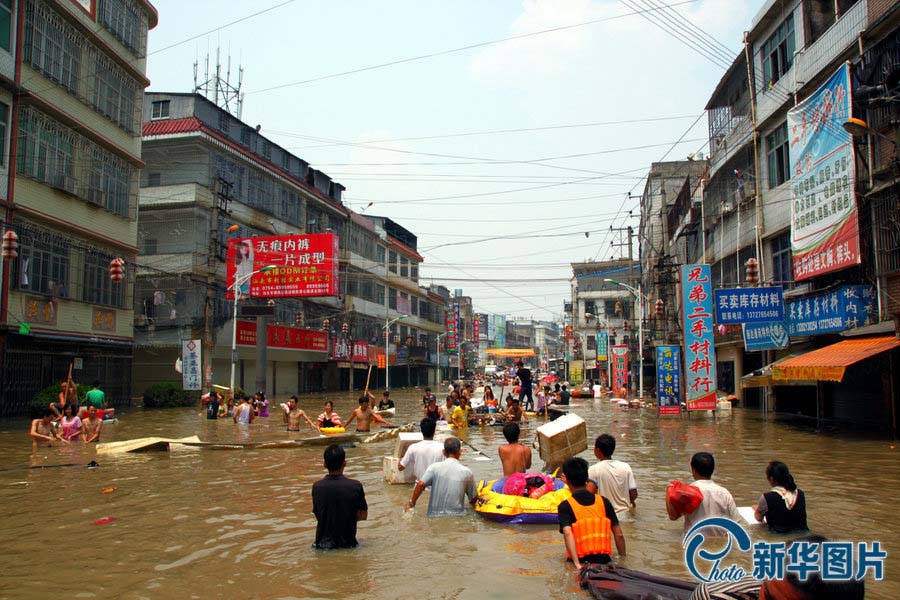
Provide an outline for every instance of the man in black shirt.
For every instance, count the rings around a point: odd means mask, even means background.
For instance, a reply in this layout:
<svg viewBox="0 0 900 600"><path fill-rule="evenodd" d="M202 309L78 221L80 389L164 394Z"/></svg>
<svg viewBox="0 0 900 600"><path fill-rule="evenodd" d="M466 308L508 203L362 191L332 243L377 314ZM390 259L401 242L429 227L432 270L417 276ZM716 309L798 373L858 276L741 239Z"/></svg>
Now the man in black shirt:
<svg viewBox="0 0 900 600"><path fill-rule="evenodd" d="M619 525L619 521L614 509L608 499L594 493L586 488L588 477L588 462L581 458L574 457L567 460L563 465L563 472L572 495L570 499L562 501L558 507L559 530L563 535L567 556L579 571L584 563L597 564L606 564L611 562L611 542L610 538L614 538L616 549L621 557L626 556L625 538ZM603 510L599 510L599 506L594 506L598 502L602 502Z"/></svg>
<svg viewBox="0 0 900 600"><path fill-rule="evenodd" d="M561 390L559 394L559 405L569 405L571 396L571 393L567 390L567 386L563 385Z"/></svg>
<svg viewBox="0 0 900 600"><path fill-rule="evenodd" d="M517 365L518 368L516 374L519 379L520 383L519 401L526 407L526 410L532 410L534 405L532 390L532 373L528 368L524 367L524 363L518 360ZM523 402L526 395L528 399L527 403Z"/></svg>
<svg viewBox="0 0 900 600"><path fill-rule="evenodd" d="M352 548L358 545L356 538L357 522L367 519L367 505L362 484L358 481L344 477L343 472L346 462L344 449L332 443L324 452L324 462L329 474L312 486L313 511L317 519L316 537L314 547L320 549Z"/></svg>

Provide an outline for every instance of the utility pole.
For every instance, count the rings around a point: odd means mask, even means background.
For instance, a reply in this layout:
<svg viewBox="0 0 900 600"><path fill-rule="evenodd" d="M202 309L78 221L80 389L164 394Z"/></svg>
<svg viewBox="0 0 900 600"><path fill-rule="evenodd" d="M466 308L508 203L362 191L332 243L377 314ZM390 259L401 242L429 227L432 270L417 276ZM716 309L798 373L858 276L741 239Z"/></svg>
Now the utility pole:
<svg viewBox="0 0 900 600"><path fill-rule="evenodd" d="M219 240L218 221L220 212L228 213L228 204L231 200L231 184L223 179L216 176L212 183L212 197L210 211L210 230L206 270L206 282L207 290L204 308L204 332L202 346L204 350L202 358L205 385L208 389L212 383L212 356L215 346L214 310L218 265Z"/></svg>

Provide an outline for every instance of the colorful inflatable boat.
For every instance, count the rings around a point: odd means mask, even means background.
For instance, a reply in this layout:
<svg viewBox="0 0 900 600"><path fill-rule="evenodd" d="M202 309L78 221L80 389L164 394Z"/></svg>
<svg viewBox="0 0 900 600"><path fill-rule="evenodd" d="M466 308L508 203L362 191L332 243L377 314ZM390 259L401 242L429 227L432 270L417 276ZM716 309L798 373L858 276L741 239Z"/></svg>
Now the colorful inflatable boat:
<svg viewBox="0 0 900 600"><path fill-rule="evenodd" d="M536 498L526 496L514 495L504 493L504 488L508 478L499 479L487 482L483 481L479 482L475 507L476 512L489 519L507 524L558 523L557 510L559 503L572 496L564 481L557 479L552 479L553 489Z"/></svg>

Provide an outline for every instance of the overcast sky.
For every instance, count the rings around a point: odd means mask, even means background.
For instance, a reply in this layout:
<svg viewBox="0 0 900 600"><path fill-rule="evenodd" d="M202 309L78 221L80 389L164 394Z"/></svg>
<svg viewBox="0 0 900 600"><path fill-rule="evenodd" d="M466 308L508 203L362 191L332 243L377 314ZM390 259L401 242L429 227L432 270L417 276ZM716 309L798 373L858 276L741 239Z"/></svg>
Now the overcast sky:
<svg viewBox="0 0 900 600"><path fill-rule="evenodd" d="M610 247L609 227L637 226L637 212L627 193L640 194L649 164L659 159L682 160L692 153L708 151L705 115L692 128L724 70L683 43L684 38L705 48L715 44L701 33L684 34L689 22L728 47L732 59L741 49L741 38L763 0L666 0L685 20L668 13L666 22L680 25L681 42L635 13L661 0L601 0L256 0L153 0L160 13L159 26L149 33L148 75L155 91L191 91L194 60L214 59L216 47L244 67L244 120L346 186L345 198L355 210L389 217L416 234L424 259L421 284L436 281L473 297L476 310L539 319L557 318L569 293L570 262L615 257L624 249ZM342 73L436 53L442 54L349 74ZM237 23L174 47L169 46L240 19ZM479 44L556 28L561 30L484 45Z"/></svg>

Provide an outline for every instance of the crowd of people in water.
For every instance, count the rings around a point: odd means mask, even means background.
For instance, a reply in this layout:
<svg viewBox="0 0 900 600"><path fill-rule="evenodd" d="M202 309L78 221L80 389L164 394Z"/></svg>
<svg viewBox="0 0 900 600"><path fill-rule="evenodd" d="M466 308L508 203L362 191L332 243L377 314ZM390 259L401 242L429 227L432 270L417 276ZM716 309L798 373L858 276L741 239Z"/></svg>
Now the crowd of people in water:
<svg viewBox="0 0 900 600"><path fill-rule="evenodd" d="M105 394L100 388L101 383L98 379L93 382L90 390L86 392L83 405L79 403L76 384L70 377L60 383L60 391L56 400L41 410L40 417L32 420L30 428L30 436L34 448L49 446L56 442L67 445L80 442L87 443L96 443L100 441L103 421L107 421L115 418L115 409L107 406Z"/></svg>

